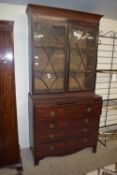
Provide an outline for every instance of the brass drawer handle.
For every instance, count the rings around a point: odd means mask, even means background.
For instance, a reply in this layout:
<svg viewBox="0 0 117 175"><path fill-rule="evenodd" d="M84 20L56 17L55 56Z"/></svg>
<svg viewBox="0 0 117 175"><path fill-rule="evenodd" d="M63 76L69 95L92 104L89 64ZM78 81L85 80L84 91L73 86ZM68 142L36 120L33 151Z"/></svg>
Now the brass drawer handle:
<svg viewBox="0 0 117 175"><path fill-rule="evenodd" d="M53 111L50 112L51 117L54 117L55 116L55 112Z"/></svg>
<svg viewBox="0 0 117 175"><path fill-rule="evenodd" d="M52 151L54 150L54 146L52 144L50 147L51 152Z"/></svg>
<svg viewBox="0 0 117 175"><path fill-rule="evenodd" d="M53 139L54 137L53 133L52 135L51 133L49 136L49 139Z"/></svg>
<svg viewBox="0 0 117 175"><path fill-rule="evenodd" d="M87 143L87 139L84 139L83 142L86 143Z"/></svg>
<svg viewBox="0 0 117 175"><path fill-rule="evenodd" d="M49 128L52 129L56 126L52 123L50 123Z"/></svg>
<svg viewBox="0 0 117 175"><path fill-rule="evenodd" d="M86 128L85 127L83 131L86 133L88 132L88 129Z"/></svg>
<svg viewBox="0 0 117 175"><path fill-rule="evenodd" d="M90 108L89 106L87 109L88 112L91 112L92 110L91 106Z"/></svg>
<svg viewBox="0 0 117 175"><path fill-rule="evenodd" d="M90 121L87 119L85 119L84 122L87 123Z"/></svg>

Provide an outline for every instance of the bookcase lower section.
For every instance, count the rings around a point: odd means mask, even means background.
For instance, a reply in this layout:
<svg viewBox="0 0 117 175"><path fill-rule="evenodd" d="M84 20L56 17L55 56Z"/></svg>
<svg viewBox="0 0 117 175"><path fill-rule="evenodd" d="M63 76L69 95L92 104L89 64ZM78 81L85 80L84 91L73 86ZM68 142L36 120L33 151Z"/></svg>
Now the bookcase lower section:
<svg viewBox="0 0 117 175"><path fill-rule="evenodd" d="M82 95L75 98L71 93L71 97L68 93L63 99L58 97L61 95L51 97L49 96L45 96L41 98L41 96L36 97L29 95L29 116L30 146L32 150L33 154L34 160L35 165L39 163L37 162L45 157L52 156L60 156L69 154L74 153L80 150L88 147L92 147L94 153L96 150L98 135L99 123L102 106L102 100L100 96L93 95L89 96L90 95Z"/></svg>

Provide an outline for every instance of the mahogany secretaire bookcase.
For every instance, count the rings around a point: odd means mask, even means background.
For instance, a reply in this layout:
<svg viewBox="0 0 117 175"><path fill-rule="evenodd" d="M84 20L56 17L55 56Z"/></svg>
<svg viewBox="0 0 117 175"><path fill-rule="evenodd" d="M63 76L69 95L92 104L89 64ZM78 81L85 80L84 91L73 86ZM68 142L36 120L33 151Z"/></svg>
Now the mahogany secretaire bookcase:
<svg viewBox="0 0 117 175"><path fill-rule="evenodd" d="M27 8L29 31L29 77L30 81L29 104L30 144L34 157L35 164L37 164L39 160L47 156L58 156L72 153L87 147L92 147L95 153L96 149L98 135L99 122L102 106L102 98L94 93L95 87L96 71L97 49L97 38L99 23L101 16L99 15L75 11L56 8L32 5L29 4Z"/></svg>

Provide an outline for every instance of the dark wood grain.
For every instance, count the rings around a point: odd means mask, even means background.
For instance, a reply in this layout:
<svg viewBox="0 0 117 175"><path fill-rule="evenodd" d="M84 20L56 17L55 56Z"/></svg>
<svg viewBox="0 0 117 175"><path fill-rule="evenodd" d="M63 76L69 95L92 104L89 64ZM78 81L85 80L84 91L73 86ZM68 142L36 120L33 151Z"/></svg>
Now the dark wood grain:
<svg viewBox="0 0 117 175"><path fill-rule="evenodd" d="M30 144L34 157L35 164L37 164L40 159L46 156L51 155L49 156L61 155L71 153L84 148L88 147L92 147L94 152L96 151L97 139L98 135L99 123L102 106L102 101L100 97L101 96L96 96L95 94L91 96L87 93L85 96L80 94L79 99L77 99L77 103L73 103L73 99L72 95L74 96L74 93L69 97L69 103L66 104L66 99L65 101L58 98L59 94L56 98L51 99L47 104L46 98L48 98L48 95L41 101L37 100L40 96L34 98L29 95L29 107L30 111L29 115L30 119ZM65 140L69 140L70 144L74 139L73 145L75 141L75 146L76 148L73 150L66 149L65 141L64 146L65 147L62 151L61 148L64 145L58 144L55 151L48 153L50 151L43 151L47 149L46 148L42 148L44 144L49 144L47 147L53 144L64 142ZM78 141L77 141L79 138L84 139L88 137L89 141L83 145L83 142L77 145ZM94 137L94 141L91 141L92 137ZM57 151L57 150L59 146L60 145L59 151ZM58 105L58 101L60 102L60 100L62 101ZM44 99L45 99L46 102L44 103ZM70 99L71 96L71 101Z"/></svg>
<svg viewBox="0 0 117 175"><path fill-rule="evenodd" d="M30 146L33 154L35 166L39 160L47 156L59 156L73 153L77 151L88 147L92 147L94 152L96 152L97 143L98 135L99 123L102 107L102 98L94 93L95 87L96 72L97 52L97 42L95 37L94 49L95 53L90 59L85 55L87 58L87 62L86 69L90 69L90 63L93 76L90 80L86 82L86 87L80 91L80 90L70 92L69 88L70 66L70 47L69 30L71 25L82 26L86 33L85 29L90 28L93 34L97 36L99 28L99 21L102 16L95 14L81 12L65 9L63 9L33 5L29 4L26 11L28 16L29 32L29 70L30 88L28 99L29 97L29 128ZM38 24L40 16L48 20L52 18L58 20L58 23L63 20L66 25L65 50L65 68L63 76L64 76L63 92L53 92L48 90L47 93L36 90L35 85L35 61L35 44L35 34L38 30L35 31L35 24ZM90 87L91 82L93 87L91 89ZM86 70L84 70L85 74L87 74ZM43 63L44 61L44 55L43 57ZM87 53L89 52L87 49Z"/></svg>
<svg viewBox="0 0 117 175"><path fill-rule="evenodd" d="M64 103L59 105L55 104L57 105L51 105L51 101L47 106L45 105L44 107L44 105L40 107L39 108L39 104L35 106L35 112L36 114L34 119L37 120L38 120L39 117L39 120L57 118L66 118L67 121L67 117L70 116L73 118L73 117L77 117L82 116L82 117L86 115L91 117L91 116L93 117L96 111L97 116L98 115L100 115L101 108L101 104L99 102L95 103L97 102L90 103L92 102L86 103L74 103L72 102L68 104ZM51 115L52 112L54 112L54 117L52 116ZM90 111L87 110L92 110ZM41 106L41 103L40 104Z"/></svg>
<svg viewBox="0 0 117 175"><path fill-rule="evenodd" d="M97 140L97 136L95 135L88 135L90 136L82 137L80 139L80 137L76 139L65 140L60 142L54 142L46 144L39 145L35 147L36 155L36 159L37 157L41 159L46 156L59 156L73 153L85 148L94 146Z"/></svg>
<svg viewBox="0 0 117 175"><path fill-rule="evenodd" d="M2 166L6 166L14 164L18 164L20 161L19 145L18 140L17 120L16 102L15 91L15 80L14 65L13 46L13 35L12 37L13 31L13 22L7 21L0 21L0 167Z"/></svg>
<svg viewBox="0 0 117 175"><path fill-rule="evenodd" d="M27 13L28 15L35 14L47 16L53 16L66 19L67 20L72 20L72 21L74 20L80 23L85 23L85 26L88 22L89 23L94 26L96 26L99 22L99 21L102 16L102 15L93 14L79 11L71 10L67 9L63 9L46 6L36 5L29 4L27 8Z"/></svg>
<svg viewBox="0 0 117 175"><path fill-rule="evenodd" d="M46 121L48 120L41 122L35 121L35 143L37 144L46 143L54 141L62 140L76 137L85 136L93 133L97 133L98 129L98 127L99 117L92 118L84 116L86 117L84 119L80 118L74 118L70 117L62 120L56 120Z"/></svg>

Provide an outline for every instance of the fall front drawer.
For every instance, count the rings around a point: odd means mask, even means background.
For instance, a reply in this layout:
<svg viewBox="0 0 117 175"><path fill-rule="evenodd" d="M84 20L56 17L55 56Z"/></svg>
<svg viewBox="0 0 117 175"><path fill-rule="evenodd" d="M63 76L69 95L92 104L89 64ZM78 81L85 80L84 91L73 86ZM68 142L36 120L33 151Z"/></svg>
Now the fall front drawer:
<svg viewBox="0 0 117 175"><path fill-rule="evenodd" d="M78 139L65 140L61 142L55 142L47 144L36 145L35 148L36 157L40 158L40 159L46 156L55 156L64 155L68 153L69 153L69 154L77 151L78 150L88 147L95 145L97 138L97 136L95 135L90 135L92 136L82 137Z"/></svg>
<svg viewBox="0 0 117 175"><path fill-rule="evenodd" d="M44 106L36 105L35 104L34 109L35 114L34 116L37 121L38 117L40 120L51 118L61 118L70 116L73 117L77 115L77 116L90 115L90 116L94 114L100 115L101 113L101 104L98 102L94 102L96 103L87 103L81 104L83 103L79 104L80 103L76 104L67 104L55 105L51 105L49 104Z"/></svg>
<svg viewBox="0 0 117 175"><path fill-rule="evenodd" d="M93 132L93 133L97 133L98 129L99 117L92 118L88 117L87 119L87 117L79 119L78 117L77 119L75 118L73 119L69 117L67 120L63 119L50 120L37 122L36 120L35 125L35 143L37 144L46 143L59 140L62 140L66 138L78 137L82 135L82 136L90 134Z"/></svg>

